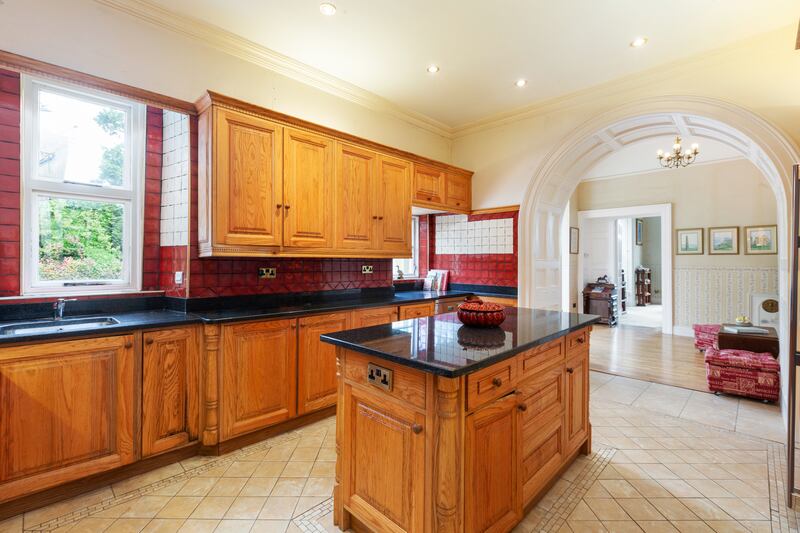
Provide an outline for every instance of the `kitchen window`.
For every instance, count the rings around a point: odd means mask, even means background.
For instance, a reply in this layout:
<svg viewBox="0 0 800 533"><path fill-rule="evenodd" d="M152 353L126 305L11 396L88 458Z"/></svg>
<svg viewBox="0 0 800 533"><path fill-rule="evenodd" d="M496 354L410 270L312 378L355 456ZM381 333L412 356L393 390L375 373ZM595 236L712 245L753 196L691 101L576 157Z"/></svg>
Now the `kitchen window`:
<svg viewBox="0 0 800 533"><path fill-rule="evenodd" d="M144 105L114 95L33 78L25 76L23 82L22 152L23 214L23 284L25 294L62 294L134 290L140 289L141 265L142 199L144 179L146 128L146 109Z"/></svg>
<svg viewBox="0 0 800 533"><path fill-rule="evenodd" d="M419 216L412 216L412 258L393 259L393 279L400 279L399 275L402 271L402 279L415 278L419 276Z"/></svg>

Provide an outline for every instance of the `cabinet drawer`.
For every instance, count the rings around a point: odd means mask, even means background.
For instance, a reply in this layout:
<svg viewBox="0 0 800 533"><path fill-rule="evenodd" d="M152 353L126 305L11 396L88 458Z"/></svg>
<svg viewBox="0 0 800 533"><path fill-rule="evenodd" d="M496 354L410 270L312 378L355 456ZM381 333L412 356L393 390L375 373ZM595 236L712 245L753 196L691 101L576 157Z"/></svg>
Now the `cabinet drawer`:
<svg viewBox="0 0 800 533"><path fill-rule="evenodd" d="M564 380L565 366L561 364L542 372L536 376L525 380L517 387L521 403L525 408L522 417L523 430L528 431L528 426L532 426L534 432L538 431L540 423L537 419L541 417L548 417L562 414L565 407ZM530 440L526 435L526 443Z"/></svg>
<svg viewBox="0 0 800 533"><path fill-rule="evenodd" d="M584 329L571 333L566 336L566 347L567 353L575 353L589 346L589 328L584 328Z"/></svg>
<svg viewBox="0 0 800 533"><path fill-rule="evenodd" d="M425 376L422 372L411 369L377 358L366 356L352 352L347 352L344 372L346 380L365 386L379 394L384 394L409 403L420 409L426 409L426 383ZM392 371L393 383L392 387L389 391L377 388L368 379L368 367L370 363Z"/></svg>
<svg viewBox="0 0 800 533"><path fill-rule="evenodd" d="M520 368L520 376L523 377L534 375L539 371L559 362L563 362L565 358L565 348L564 337L558 339L534 348L523 353L519 356Z"/></svg>
<svg viewBox="0 0 800 533"><path fill-rule="evenodd" d="M549 420L548 424L537 427L537 438L530 447L523 452L522 468L523 482L523 501L525 505L547 486L548 482L562 465L565 456L564 447L563 416L560 415Z"/></svg>
<svg viewBox="0 0 800 533"><path fill-rule="evenodd" d="M426 303L402 306L400 308L400 320L403 320L417 318L431 316L434 314L434 302L426 302Z"/></svg>
<svg viewBox="0 0 800 533"><path fill-rule="evenodd" d="M507 393L513 389L516 383L518 362L516 358L510 358L467 376L467 410L472 410Z"/></svg>

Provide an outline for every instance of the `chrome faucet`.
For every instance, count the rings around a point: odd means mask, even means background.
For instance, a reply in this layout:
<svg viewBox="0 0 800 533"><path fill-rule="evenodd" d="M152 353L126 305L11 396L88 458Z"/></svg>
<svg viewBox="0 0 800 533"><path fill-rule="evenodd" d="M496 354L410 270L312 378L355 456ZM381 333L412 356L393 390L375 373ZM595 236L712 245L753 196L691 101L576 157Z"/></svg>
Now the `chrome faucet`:
<svg viewBox="0 0 800 533"><path fill-rule="evenodd" d="M75 297L72 299L58 298L56 302L53 303L54 316L54 320L58 321L62 320L66 302L76 301Z"/></svg>

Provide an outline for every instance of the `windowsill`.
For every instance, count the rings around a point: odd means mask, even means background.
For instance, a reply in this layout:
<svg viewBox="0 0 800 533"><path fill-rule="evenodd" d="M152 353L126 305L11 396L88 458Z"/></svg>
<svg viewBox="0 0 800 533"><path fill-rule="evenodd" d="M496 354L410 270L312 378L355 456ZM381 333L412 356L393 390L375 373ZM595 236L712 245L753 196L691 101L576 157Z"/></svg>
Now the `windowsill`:
<svg viewBox="0 0 800 533"><path fill-rule="evenodd" d="M166 292L162 290L150 290L146 291L136 290L129 290L127 291L121 290L119 291L112 291L90 292L78 294L50 293L37 293L18 296L0 297L0 303L10 303L58 298L74 298L97 297L125 297L148 296L162 296Z"/></svg>

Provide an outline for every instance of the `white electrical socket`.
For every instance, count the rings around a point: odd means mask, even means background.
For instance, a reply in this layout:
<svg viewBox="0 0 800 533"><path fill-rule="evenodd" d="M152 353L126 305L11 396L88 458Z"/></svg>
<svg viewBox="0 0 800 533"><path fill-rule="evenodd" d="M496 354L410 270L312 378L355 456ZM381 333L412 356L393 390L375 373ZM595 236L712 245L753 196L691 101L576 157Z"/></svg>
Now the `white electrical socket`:
<svg viewBox="0 0 800 533"><path fill-rule="evenodd" d="M184 275L183 271L176 271L174 274L174 283L177 285L182 285L183 283Z"/></svg>

